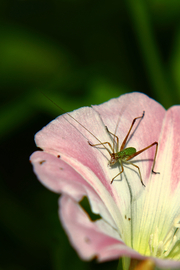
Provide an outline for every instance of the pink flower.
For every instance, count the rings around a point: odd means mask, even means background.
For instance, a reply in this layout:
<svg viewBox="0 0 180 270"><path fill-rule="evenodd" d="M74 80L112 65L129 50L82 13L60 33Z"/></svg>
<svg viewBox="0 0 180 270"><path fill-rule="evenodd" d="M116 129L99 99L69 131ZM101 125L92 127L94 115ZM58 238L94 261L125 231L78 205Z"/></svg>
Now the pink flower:
<svg viewBox="0 0 180 270"><path fill-rule="evenodd" d="M179 136L180 132L180 106L174 106L167 111L159 104L142 93L130 93L109 101L99 106L85 107L72 112L71 115L89 130L102 142L112 142L112 138L105 128L106 125L109 131L114 133L118 121L117 135L121 145L127 133L134 118L140 116L144 110L146 114L142 120L137 120L126 146L133 147L138 151L156 141L160 143L154 170L161 174L152 174L152 167L155 150L155 145L134 158L132 162L139 166L145 187L141 183L138 170L130 164L124 165L124 172L116 178L111 185L110 181L121 171L120 163L110 167L106 165L110 157L108 151L102 147L93 147L89 145L88 140L93 144L100 143L90 133L68 115L60 116L50 123L35 135L36 146L44 150L32 153L31 160L37 177L48 189L62 194L59 203L59 216L72 244L82 259L89 260L96 256L100 262L115 259L123 256L142 260L152 257L158 267L171 268L180 267L180 144ZM79 204L85 195L88 199L93 213L101 215L101 219L93 222ZM128 268L129 260L123 258L124 269Z"/></svg>

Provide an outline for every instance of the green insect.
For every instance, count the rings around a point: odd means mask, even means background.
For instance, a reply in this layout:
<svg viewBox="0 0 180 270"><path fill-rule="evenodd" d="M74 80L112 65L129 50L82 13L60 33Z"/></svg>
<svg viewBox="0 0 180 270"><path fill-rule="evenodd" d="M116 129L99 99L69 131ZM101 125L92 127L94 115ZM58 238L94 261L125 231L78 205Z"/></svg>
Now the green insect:
<svg viewBox="0 0 180 270"><path fill-rule="evenodd" d="M124 148L131 131L134 124L137 119L141 119L144 117L145 113L144 110L142 116L134 118L131 125L129 130L124 140L121 145L120 149L118 152L119 146L119 140L118 136L110 132L106 126L106 128L107 132L111 135L113 136L113 147L110 142L105 142L98 144L92 144L89 142L88 142L90 146L95 147L99 147L97 146L103 145L105 148L108 152L110 156L109 165L112 166L118 162L120 163L121 167L121 172L116 175L111 181L111 185L113 183L114 179L122 173L123 173L124 170L123 163L130 164L137 168L139 173L140 179L143 186L145 186L142 179L141 172L139 167L133 163L128 160L130 160L136 156L140 154L151 147L155 145L156 145L156 148L153 162L152 171L152 172L156 174L159 172L155 172L154 169L155 163L158 147L158 142L155 142L148 146L138 151L136 151L136 149L132 147ZM111 150L111 151L106 147L104 145L107 144L108 144ZM116 146L117 152L115 152L115 139L116 141Z"/></svg>
<svg viewBox="0 0 180 270"><path fill-rule="evenodd" d="M140 179L143 186L145 186L142 179L141 172L139 167L133 163L128 160L130 160L156 144L156 148L153 162L152 171L152 172L156 174L159 173L154 171L155 162L158 148L158 142L155 142L148 146L138 151L136 151L136 149L132 147L124 148L131 131L137 119L142 119L145 114L144 110L142 116L134 118L131 125L129 130L124 140L121 145L120 149L118 152L119 146L119 140L118 136L109 131L107 127L106 126L106 130L112 137L113 135L113 147L110 142L102 142L89 130L77 120L70 114L68 113L43 93L42 94L61 110L65 113L82 127L90 134L100 143L96 144L92 144L92 143L88 141L89 145L93 147L97 147L102 146L107 150L110 156L110 159L108 165L112 166L118 162L120 163L121 167L121 172L116 175L111 181L111 185L113 183L114 179L122 173L124 172L124 170L123 163L130 164L137 168L139 173ZM109 145L111 152L108 148L104 145ZM116 126L115 134L116 132L117 128L117 124ZM116 152L115 149L115 143L116 145ZM66 120L67 120L65 116L63 116Z"/></svg>

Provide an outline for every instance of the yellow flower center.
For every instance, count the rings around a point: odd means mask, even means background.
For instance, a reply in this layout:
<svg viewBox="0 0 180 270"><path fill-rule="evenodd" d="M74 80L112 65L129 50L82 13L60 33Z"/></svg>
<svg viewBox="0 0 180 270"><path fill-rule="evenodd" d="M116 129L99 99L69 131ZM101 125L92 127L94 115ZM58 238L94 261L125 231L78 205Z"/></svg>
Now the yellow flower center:
<svg viewBox="0 0 180 270"><path fill-rule="evenodd" d="M180 259L180 245L178 245L178 243L180 240L180 229L179 231L180 225L180 216L178 216L174 221L172 226L166 235L161 241L159 238L159 231L157 227L156 228L154 234L151 234L149 240L149 247L151 256L162 258Z"/></svg>

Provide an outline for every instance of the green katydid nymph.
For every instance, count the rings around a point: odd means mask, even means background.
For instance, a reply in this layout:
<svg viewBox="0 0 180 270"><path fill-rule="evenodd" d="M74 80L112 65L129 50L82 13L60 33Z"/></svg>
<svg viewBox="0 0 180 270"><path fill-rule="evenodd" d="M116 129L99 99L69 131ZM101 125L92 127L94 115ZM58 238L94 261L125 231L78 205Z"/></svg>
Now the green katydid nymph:
<svg viewBox="0 0 180 270"><path fill-rule="evenodd" d="M158 146L158 142L155 142L144 148L138 151L133 147L131 147L125 148L126 143L133 127L137 119L142 119L145 114L144 110L142 115L143 116L141 116L134 118L132 122L128 132L119 149L119 139L117 135L109 131L107 126L106 129L107 133L111 136L113 137L113 145L109 142L102 142L88 129L76 119L69 113L68 113L54 102L48 97L43 93L42 94L61 110L65 113L82 127L90 134L100 143L96 144L92 144L89 140L88 143L91 147L97 147L101 146L109 152L110 158L108 165L112 166L118 162L120 163L121 168L121 172L116 175L116 176L112 178L110 183L112 184L115 178L125 171L124 170L123 163L130 164L137 168L139 173L140 179L141 182L144 187L145 185L142 179L140 168L129 160L130 160L141 153L155 145L156 146L155 153L153 161L152 172L156 174L157 172L154 171L155 162L157 154ZM117 122L115 133L116 133L117 128L118 124ZM63 118L67 120L65 116L63 114ZM108 144L109 148L106 146Z"/></svg>
<svg viewBox="0 0 180 270"><path fill-rule="evenodd" d="M92 147L96 147L102 145L108 144L111 150L111 151L106 147L105 147L111 157L109 161L109 165L112 166L118 162L120 163L121 167L121 172L116 175L111 181L111 185L112 184L115 178L121 174L124 170L123 163L131 164L132 165L138 169L141 182L144 187L145 185L142 179L141 172L139 167L133 163L128 160L130 160L136 156L140 154L151 147L155 145L156 145L156 148L154 157L153 161L152 172L156 174L159 173L154 171L155 162L158 148L158 142L155 142L144 148L138 151L136 151L136 149L132 147L124 148L131 131L134 124L137 119L141 119L144 117L145 113L145 111L144 110L142 116L134 118L131 125L129 130L124 140L121 145L120 149L118 152L119 146L119 140L118 136L109 131L107 127L106 128L107 132L113 136L113 147L110 142L105 142L98 144L91 144L89 141L89 143ZM115 150L114 143L116 139L116 146L117 152L115 152Z"/></svg>

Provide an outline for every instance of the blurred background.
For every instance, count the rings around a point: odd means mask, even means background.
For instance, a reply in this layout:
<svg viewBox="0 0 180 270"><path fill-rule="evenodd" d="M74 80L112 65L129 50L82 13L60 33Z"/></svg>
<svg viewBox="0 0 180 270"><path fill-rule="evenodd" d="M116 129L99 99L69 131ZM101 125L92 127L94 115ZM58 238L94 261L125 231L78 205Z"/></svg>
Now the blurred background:
<svg viewBox="0 0 180 270"><path fill-rule="evenodd" d="M1 149L0 176L1 180L0 197L0 270L32 270L42 269L46 270L73 269L85 270L98 269L116 269L117 261L99 264L94 261L90 262L81 261L74 250L72 249L59 221L57 213L58 207L57 201L59 196L45 189L38 181L33 173L29 161L29 157L36 149L34 138L36 132L62 112L44 96L40 90L65 110L69 111L87 105L98 104L125 93L136 91L145 93L162 104L166 109L180 102L180 0L121 0L117 1L97 0L55 0L51 1L43 0L30 1L26 0L16 1L2 0L0 4L0 129Z"/></svg>

